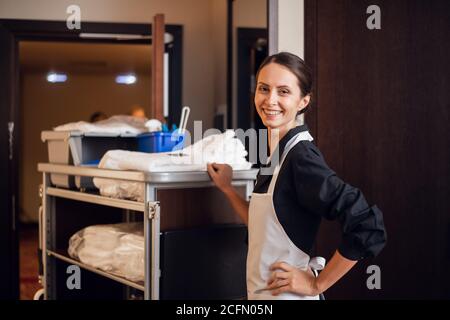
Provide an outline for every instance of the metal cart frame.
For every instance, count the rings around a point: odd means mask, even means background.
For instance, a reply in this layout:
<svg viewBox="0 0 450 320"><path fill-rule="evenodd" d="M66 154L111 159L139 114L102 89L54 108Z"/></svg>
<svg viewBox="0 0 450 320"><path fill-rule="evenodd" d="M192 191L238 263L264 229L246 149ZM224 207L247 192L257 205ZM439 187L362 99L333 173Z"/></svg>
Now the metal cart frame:
<svg viewBox="0 0 450 320"><path fill-rule="evenodd" d="M158 300L160 290L159 286L161 273L159 264L160 260L160 204L157 198L157 190L165 189L197 188L214 186L207 172L203 171L183 172L166 172L158 173L131 171L124 171L44 163L40 163L37 170L43 173L42 198L42 221L40 238L42 249L44 299L48 299L49 282L53 276L48 265L47 257L51 256L121 283L143 291L145 300ZM136 283L115 275L89 266L69 257L49 249L54 248L55 242L54 230L55 224L55 211L54 201L55 197L63 198L90 203L142 212L144 216L145 259L144 264L145 275L143 285ZM95 177L140 182L145 184L144 202L140 202L107 197L75 190L71 190L52 187L50 180L50 174L62 174L78 176ZM248 201L253 189L258 169L250 169L251 170L234 171L232 183L235 186L244 186L246 198Z"/></svg>

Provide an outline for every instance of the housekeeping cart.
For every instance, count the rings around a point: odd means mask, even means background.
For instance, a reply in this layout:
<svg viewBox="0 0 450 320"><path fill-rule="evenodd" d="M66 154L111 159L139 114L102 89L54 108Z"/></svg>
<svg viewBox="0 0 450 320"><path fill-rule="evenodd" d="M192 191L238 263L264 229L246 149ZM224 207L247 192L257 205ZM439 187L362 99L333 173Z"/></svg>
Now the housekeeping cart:
<svg viewBox="0 0 450 320"><path fill-rule="evenodd" d="M206 171L158 173L113 170L44 163L40 163L37 170L44 174L41 190L42 206L40 222L43 272L42 279L45 299L76 299L105 298L130 299L137 292L143 293L142 298L148 300L189 298L238 299L245 295L245 274L246 234L245 227L232 211L224 197L214 186ZM89 225L123 222L142 221L144 230L144 282L133 282L123 277L85 264L67 254L68 240L72 234ZM55 174L81 177L104 178L144 184L144 202L106 197L95 191L62 188L52 185L50 177ZM252 192L258 169L240 171L234 171L232 183L248 201ZM81 272L81 288L74 288L68 285L77 267Z"/></svg>

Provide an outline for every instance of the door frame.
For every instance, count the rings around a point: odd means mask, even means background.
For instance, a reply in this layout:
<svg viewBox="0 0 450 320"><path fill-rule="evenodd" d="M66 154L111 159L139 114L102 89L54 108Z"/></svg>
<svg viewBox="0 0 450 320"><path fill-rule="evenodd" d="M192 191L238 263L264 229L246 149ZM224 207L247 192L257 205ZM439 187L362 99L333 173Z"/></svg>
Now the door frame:
<svg viewBox="0 0 450 320"><path fill-rule="evenodd" d="M152 40L146 39L123 40L111 39L92 39L80 38L80 33L120 34L152 36L152 24L87 22L81 23L81 29L69 30L66 25L66 21L0 19L0 176L4 177L0 181L0 262L0 272L3 276L0 282L0 299L19 299L20 295L19 284L19 225L18 221L19 205L19 165L20 161L19 144L13 141L20 141L20 108L19 81L20 77L19 68L19 41L55 41L91 43L106 43L147 44ZM178 123L181 111L182 97L182 44L183 26L170 24L165 26L165 31L173 35L173 41L165 46L165 51L170 52L169 71L171 75L169 82L169 114L168 121L172 123Z"/></svg>

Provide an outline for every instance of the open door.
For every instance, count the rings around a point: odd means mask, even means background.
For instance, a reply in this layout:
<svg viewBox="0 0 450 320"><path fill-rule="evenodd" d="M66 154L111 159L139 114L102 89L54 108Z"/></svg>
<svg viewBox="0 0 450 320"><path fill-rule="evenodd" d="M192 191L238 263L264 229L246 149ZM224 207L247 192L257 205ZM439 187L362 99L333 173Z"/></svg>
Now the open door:
<svg viewBox="0 0 450 320"><path fill-rule="evenodd" d="M2 276L0 283L0 299L19 299L20 294L19 267L19 233L20 229L19 212L19 188L20 184L19 175L21 164L19 157L20 153L20 130L22 121L20 106L20 87L19 83L20 75L19 44L24 41L45 40L81 43L92 42L96 39L84 39L75 32L67 32L66 21L12 20L0 19L0 172L1 176L0 183L0 269ZM152 73L155 80L151 90L153 98L152 107L148 114L163 121L166 116L169 123L178 123L181 109L182 85L182 47L183 27L178 25L164 25L164 15L156 15L152 30L149 24L133 24L85 22L83 26L83 33L104 36L97 42L116 43L115 35L137 35L130 43L147 44L152 31L159 34L154 36L155 46L153 54L155 67ZM170 77L163 74L165 70Z"/></svg>
<svg viewBox="0 0 450 320"><path fill-rule="evenodd" d="M0 144L1 148L0 155L0 259L0 273L1 277L0 286L0 299L18 299L19 295L18 258L19 254L18 249L18 234L16 217L18 198L17 178L17 144L13 143L18 140L15 133L19 131L17 127L18 122L16 109L17 99L18 78L17 45L13 35L4 27L0 24L0 72L3 76L0 79Z"/></svg>

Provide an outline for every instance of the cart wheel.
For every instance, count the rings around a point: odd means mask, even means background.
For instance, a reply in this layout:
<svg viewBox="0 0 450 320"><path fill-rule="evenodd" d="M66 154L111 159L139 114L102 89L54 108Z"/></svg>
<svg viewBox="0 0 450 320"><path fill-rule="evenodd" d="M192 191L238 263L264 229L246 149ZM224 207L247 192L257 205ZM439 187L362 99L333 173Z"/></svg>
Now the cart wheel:
<svg viewBox="0 0 450 320"><path fill-rule="evenodd" d="M38 290L35 294L33 298L33 300L44 300L44 288L42 288Z"/></svg>

